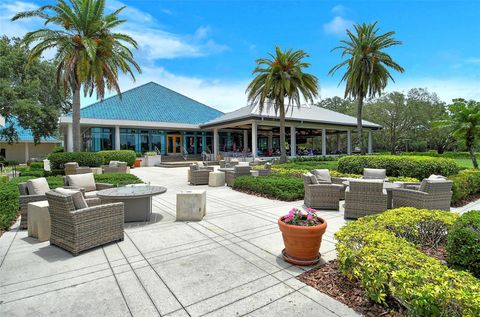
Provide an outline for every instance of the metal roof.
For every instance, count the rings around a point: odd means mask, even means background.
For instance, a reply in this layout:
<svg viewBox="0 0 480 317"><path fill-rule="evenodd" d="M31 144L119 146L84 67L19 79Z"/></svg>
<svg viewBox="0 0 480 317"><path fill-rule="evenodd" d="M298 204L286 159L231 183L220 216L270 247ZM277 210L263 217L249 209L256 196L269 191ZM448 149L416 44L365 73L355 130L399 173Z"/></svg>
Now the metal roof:
<svg viewBox="0 0 480 317"><path fill-rule="evenodd" d="M145 84L124 92L120 96L116 95L90 105L81 109L81 118L116 120L142 121L180 123L191 124L200 124L211 120L223 115L223 113L206 105L189 98L181 94L153 82L150 82Z"/></svg>
<svg viewBox="0 0 480 317"><path fill-rule="evenodd" d="M5 126L1 125L0 124L0 129L2 129L8 126L10 126L10 123L13 123L13 126L18 135L18 141L21 142L34 142L34 140L32 132L30 129L26 129L22 127L19 123L17 118L15 117L11 117L9 122L5 123ZM41 138L41 142L61 142L55 137L47 137L45 138ZM0 141L6 142L7 140L5 136L1 135L0 136Z"/></svg>
<svg viewBox="0 0 480 317"><path fill-rule="evenodd" d="M302 105L301 107L290 107L286 114L286 121L298 121L325 124L349 126L356 127L357 123L357 118L330 110L317 106ZM246 106L232 112L227 113L206 123L199 125L202 127L211 127L244 120L253 119L267 119L278 120L279 116L275 112L273 106L265 106L262 112L259 111L259 107ZM363 126L367 128L379 129L383 126L362 119Z"/></svg>

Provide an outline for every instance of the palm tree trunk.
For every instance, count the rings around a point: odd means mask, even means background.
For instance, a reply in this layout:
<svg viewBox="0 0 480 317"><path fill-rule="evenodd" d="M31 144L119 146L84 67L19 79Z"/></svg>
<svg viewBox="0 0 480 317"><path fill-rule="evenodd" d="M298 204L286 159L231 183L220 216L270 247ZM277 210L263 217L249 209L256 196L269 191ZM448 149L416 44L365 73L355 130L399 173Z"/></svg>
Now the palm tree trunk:
<svg viewBox="0 0 480 317"><path fill-rule="evenodd" d="M362 119L363 103L363 96L364 95L360 94L357 99L357 126L358 144L359 148L360 146L361 155L365 155L365 150L364 146L363 133Z"/></svg>
<svg viewBox="0 0 480 317"><path fill-rule="evenodd" d="M278 106L279 111L280 115L280 153L281 151L280 162L282 163L286 163L287 161L285 143L285 110L284 106L283 101Z"/></svg>
<svg viewBox="0 0 480 317"><path fill-rule="evenodd" d="M467 136L466 144L470 154L470 158L471 158L474 169L478 169L478 163L476 157L474 146L474 137L472 136Z"/></svg>
<svg viewBox="0 0 480 317"><path fill-rule="evenodd" d="M80 87L76 87L74 88L73 97L72 118L73 138L73 152L80 152L81 150L81 146L80 113Z"/></svg>

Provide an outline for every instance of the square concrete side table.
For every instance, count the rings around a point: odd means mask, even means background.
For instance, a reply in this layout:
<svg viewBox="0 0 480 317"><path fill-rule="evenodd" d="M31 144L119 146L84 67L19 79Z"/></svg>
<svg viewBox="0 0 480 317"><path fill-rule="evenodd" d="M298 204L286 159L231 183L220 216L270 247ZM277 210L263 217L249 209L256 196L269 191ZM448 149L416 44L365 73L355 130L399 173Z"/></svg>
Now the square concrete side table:
<svg viewBox="0 0 480 317"><path fill-rule="evenodd" d="M198 221L202 220L206 213L206 190L185 190L177 193L176 204L176 221Z"/></svg>
<svg viewBox="0 0 480 317"><path fill-rule="evenodd" d="M216 171L218 172L210 172L209 175L209 180L208 185L211 187L215 187L224 186L225 184L225 173L221 171Z"/></svg>
<svg viewBox="0 0 480 317"><path fill-rule="evenodd" d="M51 226L50 219L49 210L49 206L48 201L40 201L36 202L28 203L28 213L27 220L28 232L28 236L36 238L41 241L46 241L50 239Z"/></svg>

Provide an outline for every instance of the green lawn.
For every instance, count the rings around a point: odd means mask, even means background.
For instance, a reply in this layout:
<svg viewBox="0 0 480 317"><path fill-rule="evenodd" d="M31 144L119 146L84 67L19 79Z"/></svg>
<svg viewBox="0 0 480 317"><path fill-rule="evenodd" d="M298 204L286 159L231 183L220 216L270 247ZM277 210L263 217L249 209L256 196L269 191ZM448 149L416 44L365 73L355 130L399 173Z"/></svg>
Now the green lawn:
<svg viewBox="0 0 480 317"><path fill-rule="evenodd" d="M469 168L473 168L473 165L471 159L467 159L461 158L463 159L457 158L453 160L457 161L456 162L460 167Z"/></svg>

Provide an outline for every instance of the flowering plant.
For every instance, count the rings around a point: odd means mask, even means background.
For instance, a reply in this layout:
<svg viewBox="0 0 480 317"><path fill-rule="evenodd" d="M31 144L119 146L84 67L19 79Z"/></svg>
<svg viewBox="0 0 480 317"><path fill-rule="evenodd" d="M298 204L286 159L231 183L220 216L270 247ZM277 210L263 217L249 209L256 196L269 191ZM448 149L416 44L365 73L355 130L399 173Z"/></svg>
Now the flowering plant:
<svg viewBox="0 0 480 317"><path fill-rule="evenodd" d="M305 213L300 210L296 208L292 208L287 215L283 216L283 221L287 224L299 226L314 226L323 223L323 221L316 213L318 211L312 208L306 208Z"/></svg>

